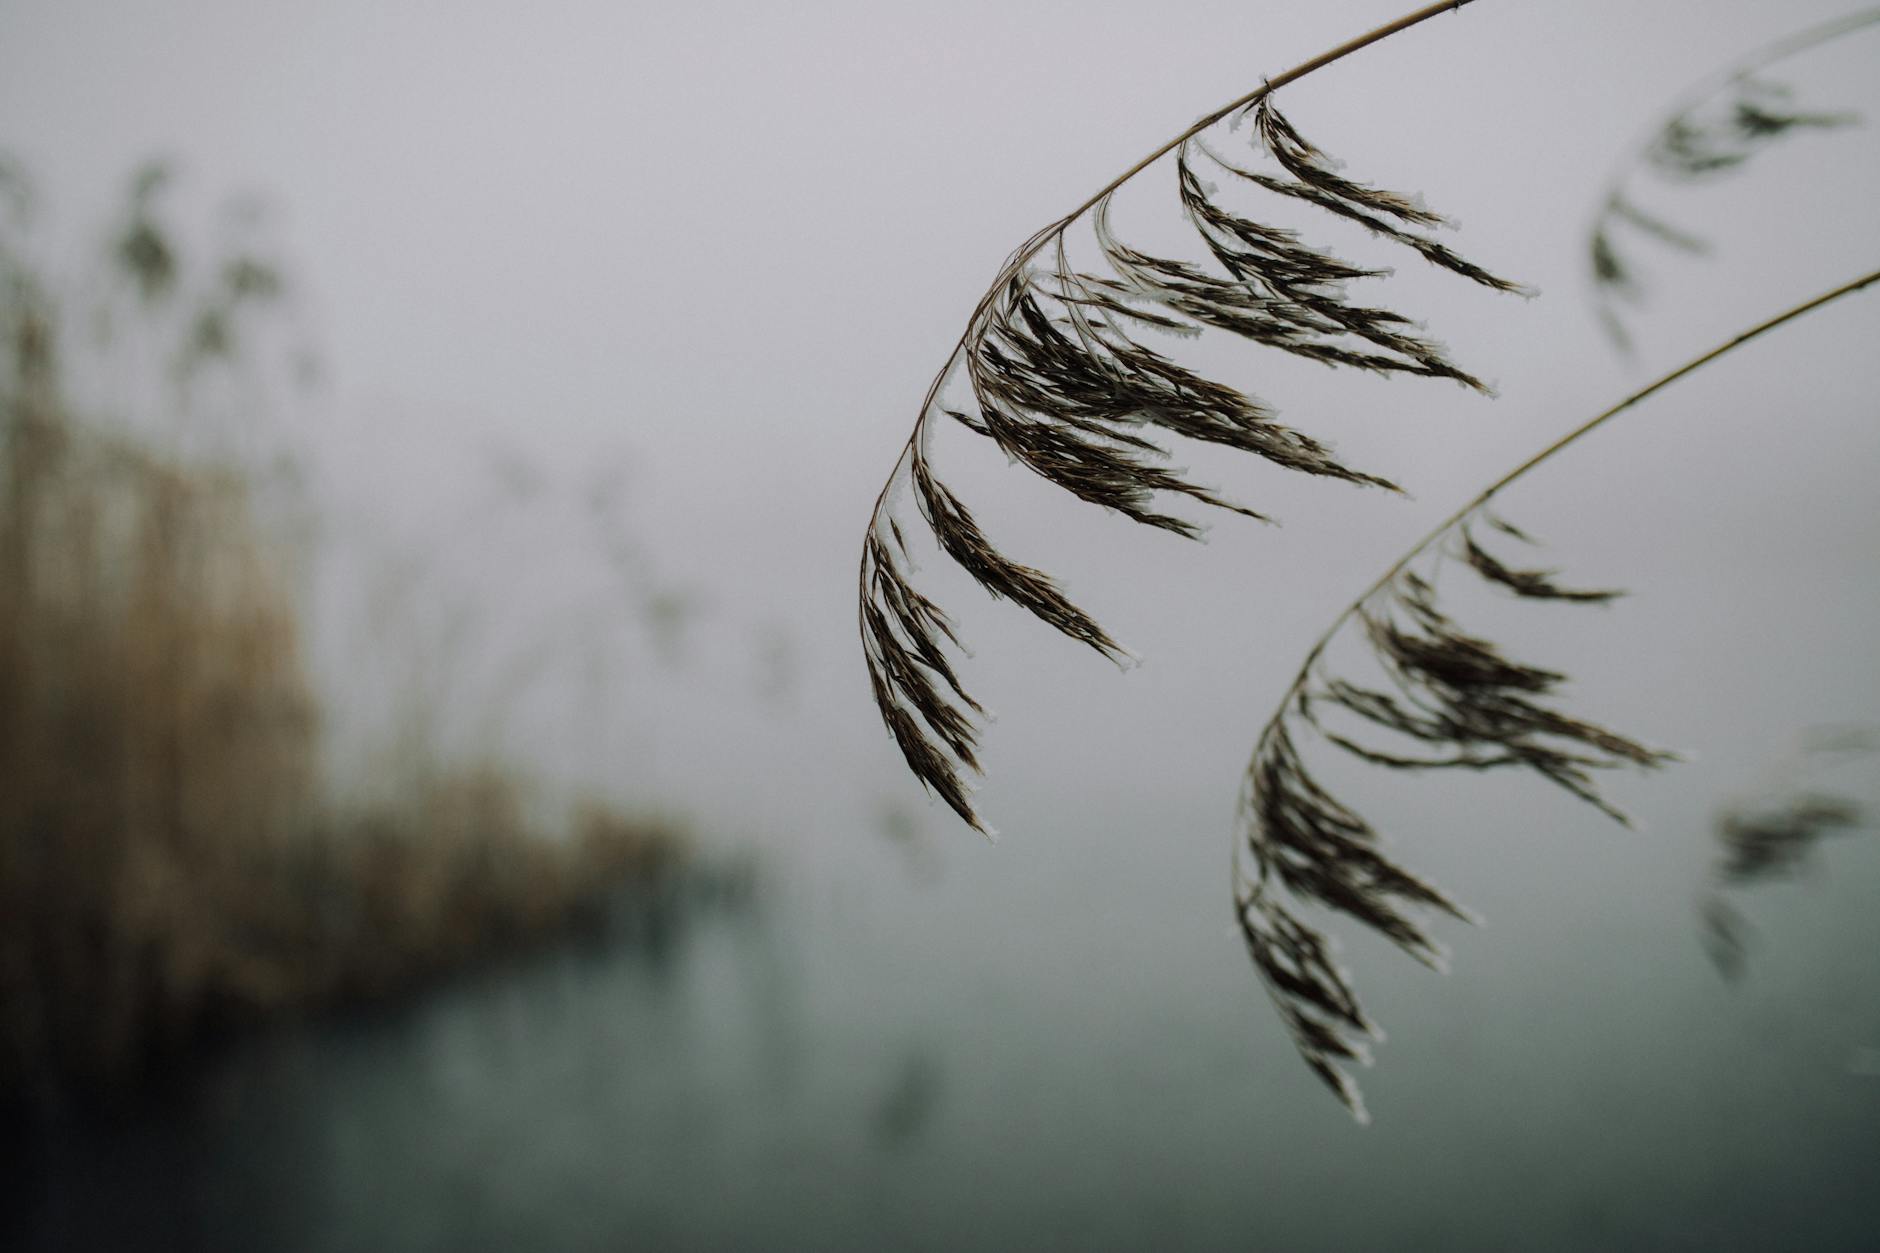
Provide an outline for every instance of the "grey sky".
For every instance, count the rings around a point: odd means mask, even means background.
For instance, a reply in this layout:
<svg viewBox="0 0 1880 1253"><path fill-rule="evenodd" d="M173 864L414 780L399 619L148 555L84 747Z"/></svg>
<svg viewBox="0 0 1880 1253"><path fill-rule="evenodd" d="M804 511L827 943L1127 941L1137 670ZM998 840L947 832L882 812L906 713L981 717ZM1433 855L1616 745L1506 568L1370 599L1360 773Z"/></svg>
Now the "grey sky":
<svg viewBox="0 0 1880 1253"><path fill-rule="evenodd" d="M14 0L0 7L0 140L41 176L46 204L69 221L100 212L135 161L172 154L188 176L181 204L254 188L273 201L334 379L320 437L341 481L396 486L399 502L365 494L363 508L422 512L499 441L566 473L623 454L634 468L634 516L646 542L736 621L783 621L801 641L806 691L787 727L749 716L740 689L661 707L682 792L745 770L820 781L812 791L912 794L868 704L852 636L852 562L867 506L967 310L1011 246L1208 107L1402 9L1404 0L1325 4L612 4L124 3ZM1492 404L1443 386L1292 375L1226 344L1208 358L1338 442L1351 458L1411 485L1412 504L1329 490L1287 497L1281 532L1218 519L1209 546L1183 546L1067 504L956 440L957 466L1016 553L1054 569L1152 664L1126 682L936 569L981 651L974 671L1006 718L989 739L995 793L1022 787L1034 737L1072 758L1128 752L1095 732L1105 716L1179 723L1225 806L1250 717L1340 594L1461 493L1641 378L1600 341L1584 306L1580 240L1600 178L1678 89L1762 40L1843 10L1838 4L1480 2L1286 91L1293 120L1368 180L1422 192L1461 222L1464 252L1540 287L1540 301L1497 299L1413 274L1414 310L1503 391ZM1799 150L1714 196L1715 266L1664 265L1664 314L1645 323L1646 362L1667 362L1841 276L1848 204L1873 203L1875 130ZM1811 385L1804 419L1778 344L1736 376L1734 394L1837 433L1865 422L1822 402L1864 396L1872 310L1806 331L1841 365ZM1714 528L1752 538L1762 523L1753 459L1717 464ZM1705 437L1668 404L1626 437L1638 457L1674 462ZM1879 41L1868 35L1820 62L1824 92L1866 87ZM1603 487L1586 542L1622 542L1646 515ZM1266 491L1259 469L1198 457L1231 490ZM1870 440L1820 471L1872 465Z"/></svg>

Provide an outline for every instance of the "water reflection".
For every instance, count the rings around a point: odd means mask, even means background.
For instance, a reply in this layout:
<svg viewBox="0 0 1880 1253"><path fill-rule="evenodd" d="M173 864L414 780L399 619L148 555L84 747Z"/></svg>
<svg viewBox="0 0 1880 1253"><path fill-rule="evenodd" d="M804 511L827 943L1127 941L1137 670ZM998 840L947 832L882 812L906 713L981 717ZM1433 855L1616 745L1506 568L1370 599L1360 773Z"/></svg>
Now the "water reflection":
<svg viewBox="0 0 1880 1253"><path fill-rule="evenodd" d="M563 947L444 985L418 1004L395 1004L322 1023L281 1028L241 1042L128 1110L66 1109L41 1113L10 1131L4 1199L9 1249L153 1248L241 1249L583 1247L597 1222L625 1234L644 1230L637 1203L597 1205L616 1173L642 1178L690 1135L724 1117L712 1096L714 1059L692 1050L743 997L735 981L748 973L777 976L746 875L711 876L620 897L610 913ZM751 1092L773 1086L785 1071L762 1065Z"/></svg>

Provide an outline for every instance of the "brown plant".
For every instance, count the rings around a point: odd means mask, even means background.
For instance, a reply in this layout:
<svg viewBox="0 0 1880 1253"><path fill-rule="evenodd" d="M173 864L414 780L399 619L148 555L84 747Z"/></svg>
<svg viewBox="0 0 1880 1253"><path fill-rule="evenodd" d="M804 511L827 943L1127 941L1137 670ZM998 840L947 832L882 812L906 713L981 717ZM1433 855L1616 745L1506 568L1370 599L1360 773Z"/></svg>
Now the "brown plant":
<svg viewBox="0 0 1880 1253"><path fill-rule="evenodd" d="M139 175L110 255L113 302L101 311L75 307L72 284L38 260L21 224L30 198L23 175L0 160L0 1109L17 1099L116 1090L223 1028L406 992L421 982L599 915L621 886L662 876L679 848L670 826L577 804L562 831L526 820L526 785L505 762L394 776L398 801L351 812L332 802L321 765L322 706L305 670L295 546L272 519L256 468L203 431L171 429L158 420L106 422L79 400L85 327L109 322L116 336L149 335L168 377L144 381L136 401L249 364L284 282L265 258L239 251L196 265L163 224L155 169Z"/></svg>

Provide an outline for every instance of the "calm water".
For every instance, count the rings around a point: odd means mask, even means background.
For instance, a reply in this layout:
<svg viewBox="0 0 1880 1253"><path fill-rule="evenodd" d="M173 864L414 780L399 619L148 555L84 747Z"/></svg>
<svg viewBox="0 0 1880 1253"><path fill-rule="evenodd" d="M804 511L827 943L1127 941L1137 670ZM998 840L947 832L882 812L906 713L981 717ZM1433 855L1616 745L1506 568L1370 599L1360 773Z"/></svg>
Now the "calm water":
<svg viewBox="0 0 1880 1253"><path fill-rule="evenodd" d="M882 853L869 886L784 868L748 906L716 906L657 930L558 953L452 987L385 1018L281 1032L235 1050L130 1126L59 1126L27 1145L9 1186L20 1250L150 1248L318 1250L1056 1248L1872 1248L1880 1208L1880 1041L1869 901L1880 872L1875 840L1854 836L1826 851L1818 873L1749 898L1760 932L1748 979L1729 989L1701 959L1687 902L1646 909L1652 891L1584 895L1619 870L1660 885L1696 863L1702 840L1637 842L1510 835L1531 875L1520 888L1475 893L1491 929L1456 935L1459 973L1445 980L1354 944L1362 986L1394 1036L1365 1080L1378 1123L1358 1129L1310 1083L1283 1041L1225 929L1226 910L1186 908L1167 858L1136 845L1067 871L1038 857Z"/></svg>

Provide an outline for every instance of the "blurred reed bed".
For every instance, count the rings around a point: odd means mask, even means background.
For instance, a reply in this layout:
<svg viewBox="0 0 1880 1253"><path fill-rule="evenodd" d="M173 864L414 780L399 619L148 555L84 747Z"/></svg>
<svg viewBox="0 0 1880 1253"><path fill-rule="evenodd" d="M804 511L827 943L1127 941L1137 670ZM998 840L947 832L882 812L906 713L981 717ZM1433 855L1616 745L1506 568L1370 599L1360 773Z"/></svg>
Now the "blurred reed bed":
<svg viewBox="0 0 1880 1253"><path fill-rule="evenodd" d="M531 815L525 778L500 762L417 771L368 807L338 805L321 771L322 708L303 659L304 598L291 531L276 524L279 491L239 443L184 429L214 379L266 373L250 330L282 296L276 269L253 254L223 251L197 276L155 214L160 173L140 174L100 279L61 283L29 247L30 188L11 167L0 168L0 778L0 1103L127 1090L191 1048L245 1024L406 993L427 979L606 918L628 885L657 883L679 864L680 842L670 827L580 802L549 828ZM128 358L161 364L122 395L123 412L102 412L78 397Z"/></svg>

